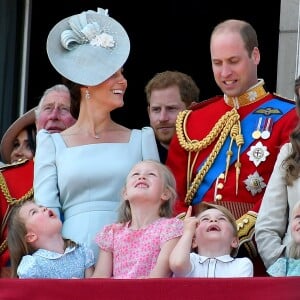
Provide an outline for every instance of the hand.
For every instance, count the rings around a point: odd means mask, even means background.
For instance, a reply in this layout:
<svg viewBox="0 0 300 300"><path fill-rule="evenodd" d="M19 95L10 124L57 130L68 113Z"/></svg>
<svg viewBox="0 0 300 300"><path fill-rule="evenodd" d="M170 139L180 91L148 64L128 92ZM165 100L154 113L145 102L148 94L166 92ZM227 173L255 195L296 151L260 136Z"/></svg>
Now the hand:
<svg viewBox="0 0 300 300"><path fill-rule="evenodd" d="M186 219L192 216L192 206L189 206L186 213L185 214L184 220L185 219Z"/></svg>
<svg viewBox="0 0 300 300"><path fill-rule="evenodd" d="M175 217L179 219L184 220L188 212L190 212L190 216L189 214L190 217L192 213L192 206L189 206L187 212L183 212L178 214L178 215Z"/></svg>
<svg viewBox="0 0 300 300"><path fill-rule="evenodd" d="M199 223L199 219L197 217L193 216L192 215L192 206L189 206L184 218L184 230L189 231L195 232L195 230Z"/></svg>

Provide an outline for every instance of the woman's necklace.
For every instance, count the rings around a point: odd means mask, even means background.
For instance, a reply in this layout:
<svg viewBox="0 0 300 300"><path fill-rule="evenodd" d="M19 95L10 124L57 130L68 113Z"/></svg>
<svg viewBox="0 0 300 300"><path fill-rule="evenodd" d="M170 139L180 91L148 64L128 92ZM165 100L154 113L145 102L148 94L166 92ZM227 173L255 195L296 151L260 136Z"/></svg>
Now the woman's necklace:
<svg viewBox="0 0 300 300"><path fill-rule="evenodd" d="M84 136L94 138L96 139L100 139L102 137L98 134L89 134ZM64 135L72 136L77 135L77 136L84 135L84 134L77 132L73 133L65 134Z"/></svg>

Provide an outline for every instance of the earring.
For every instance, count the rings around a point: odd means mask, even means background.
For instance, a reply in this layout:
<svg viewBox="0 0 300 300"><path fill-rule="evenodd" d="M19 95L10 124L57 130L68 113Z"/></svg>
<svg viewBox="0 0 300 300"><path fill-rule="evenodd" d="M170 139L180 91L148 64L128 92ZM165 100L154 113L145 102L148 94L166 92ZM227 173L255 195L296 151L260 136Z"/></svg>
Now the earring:
<svg viewBox="0 0 300 300"><path fill-rule="evenodd" d="M85 94L85 98L86 100L90 100L91 97L88 89L86 89Z"/></svg>

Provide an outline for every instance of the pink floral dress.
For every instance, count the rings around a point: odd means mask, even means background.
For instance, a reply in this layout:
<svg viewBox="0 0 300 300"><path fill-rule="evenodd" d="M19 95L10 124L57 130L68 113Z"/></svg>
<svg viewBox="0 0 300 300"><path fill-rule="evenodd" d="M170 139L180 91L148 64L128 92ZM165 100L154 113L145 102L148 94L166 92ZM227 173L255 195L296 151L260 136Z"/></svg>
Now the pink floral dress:
<svg viewBox="0 0 300 300"><path fill-rule="evenodd" d="M130 228L130 222L123 224L119 223L105 226L102 231L97 234L95 240L98 246L103 250L108 251L113 253L113 278L139 278L148 276L155 265L162 246L167 241L181 236L183 232L183 222L176 218L161 218L148 225L148 227L135 230Z"/></svg>

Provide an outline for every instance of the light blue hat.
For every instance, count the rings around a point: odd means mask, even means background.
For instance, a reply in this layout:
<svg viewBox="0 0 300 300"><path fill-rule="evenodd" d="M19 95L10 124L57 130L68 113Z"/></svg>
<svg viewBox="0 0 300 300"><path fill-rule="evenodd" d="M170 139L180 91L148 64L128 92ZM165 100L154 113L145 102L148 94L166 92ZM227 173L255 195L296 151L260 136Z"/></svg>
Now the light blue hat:
<svg viewBox="0 0 300 300"><path fill-rule="evenodd" d="M78 84L90 86L98 85L107 79L123 66L127 59L130 51L130 40L125 30L120 23L108 16L108 11L98 7L97 12L90 10L81 13L64 19L59 22L53 27L48 36L46 48L49 59L54 68L64 77Z"/></svg>

